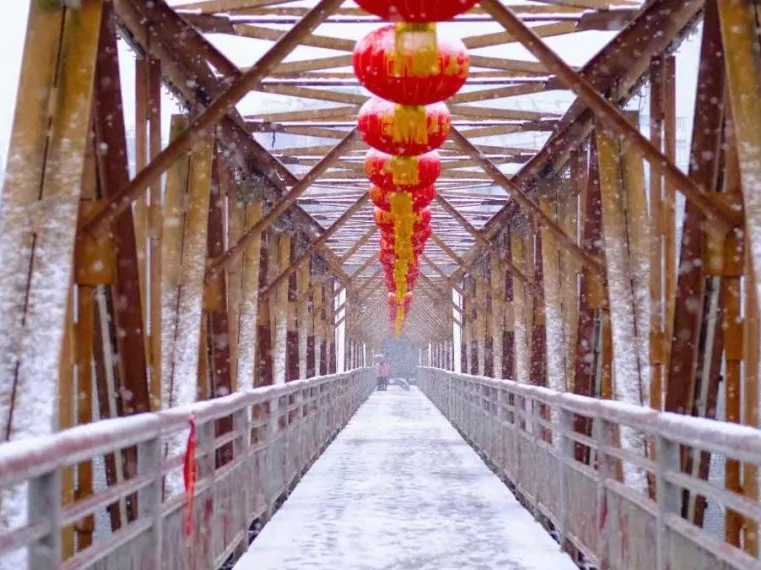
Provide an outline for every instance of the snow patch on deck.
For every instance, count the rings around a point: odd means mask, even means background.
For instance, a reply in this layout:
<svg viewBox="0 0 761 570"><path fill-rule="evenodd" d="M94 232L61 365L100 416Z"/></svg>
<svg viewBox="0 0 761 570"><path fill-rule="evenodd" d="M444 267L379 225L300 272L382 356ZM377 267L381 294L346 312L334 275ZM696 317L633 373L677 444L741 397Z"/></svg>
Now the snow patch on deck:
<svg viewBox="0 0 761 570"><path fill-rule="evenodd" d="M375 392L316 463L237 564L234 570L448 570L576 570L575 565L451 426L437 409L415 388L408 392L392 386L388 392Z"/></svg>

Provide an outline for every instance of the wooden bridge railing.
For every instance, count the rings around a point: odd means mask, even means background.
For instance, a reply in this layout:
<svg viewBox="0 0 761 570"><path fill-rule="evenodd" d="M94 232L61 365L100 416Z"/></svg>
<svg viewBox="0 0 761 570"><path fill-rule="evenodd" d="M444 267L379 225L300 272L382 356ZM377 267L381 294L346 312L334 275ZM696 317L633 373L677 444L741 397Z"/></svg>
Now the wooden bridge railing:
<svg viewBox="0 0 761 570"><path fill-rule="evenodd" d="M619 402L589 398L505 380L460 374L440 369L421 367L419 386L461 433L490 461L500 476L506 479L537 516L550 522L564 544L570 543L589 565L599 570L760 570L761 562L725 541L721 531L701 528L682 517L680 512L684 497L698 495L745 518L753 529L761 519L761 504L725 488L722 484L681 472L679 458L681 448L688 447L750 465L761 465L761 431L734 424L656 411ZM653 459L619 447L618 439L643 432L656 447Z"/></svg>
<svg viewBox="0 0 761 570"><path fill-rule="evenodd" d="M103 421L67 430L54 435L8 443L0 446L0 493L24 485L26 492L6 494L2 509L10 529L0 534L0 568L40 570L139 569L215 570L249 542L249 528L254 520L266 521L275 506L346 423L373 388L376 379L369 369L361 368L349 372L252 390L161 412ZM123 482L61 507L61 472L81 462L118 457L136 449L138 470ZM129 503L131 516L115 530L96 531L93 544L67 560L60 559L62 530L96 515L103 519L110 505L121 501ZM194 492L188 494L182 482L190 425L196 430L195 459L198 472ZM23 504L11 504L8 498L21 496ZM192 519L186 505L192 495Z"/></svg>

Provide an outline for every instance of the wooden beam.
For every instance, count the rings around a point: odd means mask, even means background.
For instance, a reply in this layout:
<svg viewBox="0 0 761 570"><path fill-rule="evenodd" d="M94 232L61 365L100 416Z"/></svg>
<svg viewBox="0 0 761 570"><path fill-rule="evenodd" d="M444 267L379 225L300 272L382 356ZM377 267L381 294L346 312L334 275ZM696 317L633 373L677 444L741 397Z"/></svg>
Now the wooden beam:
<svg viewBox="0 0 761 570"><path fill-rule="evenodd" d="M298 197L302 195L317 178L346 151L346 149L353 145L357 137L357 130L352 130L308 173L286 194L279 199L266 214L242 235L240 239L221 256L211 261L207 268L207 278L224 268L236 258L249 242L264 231L281 215L294 204Z"/></svg>
<svg viewBox="0 0 761 570"><path fill-rule="evenodd" d="M684 173L633 125L627 120L618 108L595 89L593 85L556 54L507 7L496 0L483 0L481 6L489 13L529 51L551 71L564 85L572 90L602 121L606 128L610 129L636 147L644 156L652 167L683 192L686 198L695 204L708 219L718 223L726 232L742 223L742 217L737 210L726 204L718 204L709 198L705 190L701 188Z"/></svg>
<svg viewBox="0 0 761 570"><path fill-rule="evenodd" d="M537 222L547 227L557 239L559 244L566 248L582 263L600 275L604 275L604 268L600 260L592 256L579 247L572 238L568 236L558 224L543 212L539 206L534 202L491 161L481 152L458 130L453 128L449 135L462 150L474 158L494 181L504 189L523 211Z"/></svg>
<svg viewBox="0 0 761 570"><path fill-rule="evenodd" d="M358 211L363 207L369 198L369 193L366 192L350 207L322 234L317 239L311 243L299 258L291 263L270 283L265 288L260 291L260 297L266 297L281 283L297 270L304 263L309 260L340 227Z"/></svg>
<svg viewBox="0 0 761 570"><path fill-rule="evenodd" d="M377 232L377 226L373 224L370 229L353 244L344 254L339 257L339 259L342 264L345 263Z"/></svg>
<svg viewBox="0 0 761 570"><path fill-rule="evenodd" d="M340 6L343 0L320 0L316 6L297 24L286 33L250 69L230 83L224 91L189 124L188 129L181 134L160 153L123 188L112 197L100 208L82 222L82 230L89 233L97 231L123 211L152 184L182 155L188 152L194 144L211 136L216 125L229 113L235 109L235 105L247 94L297 46L303 37L310 33L334 10Z"/></svg>

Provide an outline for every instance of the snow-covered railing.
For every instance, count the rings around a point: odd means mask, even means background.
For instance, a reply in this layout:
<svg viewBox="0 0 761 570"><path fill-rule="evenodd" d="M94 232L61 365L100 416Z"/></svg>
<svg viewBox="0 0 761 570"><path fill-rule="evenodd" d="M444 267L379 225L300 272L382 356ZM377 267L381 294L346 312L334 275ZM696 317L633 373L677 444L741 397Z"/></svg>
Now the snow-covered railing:
<svg viewBox="0 0 761 570"><path fill-rule="evenodd" d="M761 431L738 425L656 411L612 401L583 397L510 381L466 375L433 368L420 367L419 386L442 412L515 488L537 515L549 521L563 544L570 542L590 566L602 570L632 570L761 569L760 561L725 541L723 533L706 530L681 517L681 507L686 490L694 501L698 495L724 510L731 510L750 521L750 529L761 520L760 503L680 468L680 454L686 447L750 465L761 466ZM642 456L618 445L619 435L627 432L645 436L655 447L655 459ZM644 479L644 488L629 482Z"/></svg>
<svg viewBox="0 0 761 570"><path fill-rule="evenodd" d="M52 435L0 445L0 506L3 518L0 522L0 568L40 570L137 569L217 570L230 557L248 546L251 522L267 520L274 508L373 390L375 375L367 368L338 374L252 390L175 409L94 423ZM136 453L136 470L118 483L62 506L62 473L78 463ZM64 531L82 523L94 515L104 520L108 507L121 503L130 514L116 531L95 532L94 543L63 561L61 544ZM195 430L195 454L197 478L192 494L183 489L183 467L187 460L185 447L192 425Z"/></svg>

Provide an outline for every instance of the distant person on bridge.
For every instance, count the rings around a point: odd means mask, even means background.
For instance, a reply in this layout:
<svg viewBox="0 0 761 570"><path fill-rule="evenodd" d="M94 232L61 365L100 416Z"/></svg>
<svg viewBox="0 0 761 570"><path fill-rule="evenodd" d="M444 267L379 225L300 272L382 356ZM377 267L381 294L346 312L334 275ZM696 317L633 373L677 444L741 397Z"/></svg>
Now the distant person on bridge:
<svg viewBox="0 0 761 570"><path fill-rule="evenodd" d="M386 391L388 386L388 382L391 370L389 365L387 364L385 360L381 360L378 366L378 374L377 389L380 391Z"/></svg>

